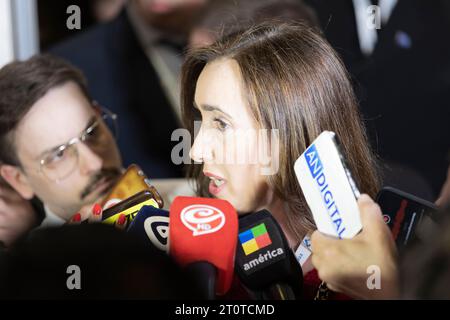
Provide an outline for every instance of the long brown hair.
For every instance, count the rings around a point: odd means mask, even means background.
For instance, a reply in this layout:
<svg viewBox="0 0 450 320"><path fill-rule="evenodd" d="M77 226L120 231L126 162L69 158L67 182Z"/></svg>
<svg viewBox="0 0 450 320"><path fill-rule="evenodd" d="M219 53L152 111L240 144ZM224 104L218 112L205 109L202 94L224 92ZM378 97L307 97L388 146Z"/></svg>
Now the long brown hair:
<svg viewBox="0 0 450 320"><path fill-rule="evenodd" d="M193 105L197 79L206 64L220 58L234 59L239 65L243 81L243 87L250 110L259 125L265 129L279 129L279 171L267 179L268 185L284 203L287 214L288 228L298 239L306 232L315 229L313 220L295 175L293 167L295 161L319 134L325 130L334 131L339 138L350 168L361 191L375 197L379 184L376 162L369 146L356 101L346 70L332 47L313 29L304 24L282 23L264 23L244 31L227 36L208 47L195 50L188 54L182 70L182 85L181 100L183 119L187 128L193 135L194 109ZM202 165L190 165L188 176L196 180L196 189L200 196L211 196L208 192L208 179L202 175Z"/></svg>

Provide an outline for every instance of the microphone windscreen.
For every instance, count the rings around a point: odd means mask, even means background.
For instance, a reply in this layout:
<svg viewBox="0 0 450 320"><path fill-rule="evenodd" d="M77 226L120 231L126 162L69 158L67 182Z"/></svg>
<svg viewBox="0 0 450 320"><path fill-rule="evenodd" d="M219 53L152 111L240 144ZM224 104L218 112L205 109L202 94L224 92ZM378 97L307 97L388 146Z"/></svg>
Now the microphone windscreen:
<svg viewBox="0 0 450 320"><path fill-rule="evenodd" d="M231 285L234 273L234 259L236 247L238 226L237 213L231 204L225 200L193 197L177 197L172 204L170 210L170 223L169 252L176 261L184 266L192 263L205 261L217 267L216 292L219 295L223 295L228 291Z"/></svg>
<svg viewBox="0 0 450 320"><path fill-rule="evenodd" d="M303 274L300 266L297 262L293 253L281 228L268 210L262 210L239 218L239 241L236 251L236 270L241 280L249 289L256 290L264 290L278 283L286 283L290 285L297 296L301 296L301 288L303 280Z"/></svg>
<svg viewBox="0 0 450 320"><path fill-rule="evenodd" d="M127 232L133 233L139 236L144 242L149 242L158 249L167 253L168 251L169 223L169 212L155 207L146 205L141 208L128 228Z"/></svg>

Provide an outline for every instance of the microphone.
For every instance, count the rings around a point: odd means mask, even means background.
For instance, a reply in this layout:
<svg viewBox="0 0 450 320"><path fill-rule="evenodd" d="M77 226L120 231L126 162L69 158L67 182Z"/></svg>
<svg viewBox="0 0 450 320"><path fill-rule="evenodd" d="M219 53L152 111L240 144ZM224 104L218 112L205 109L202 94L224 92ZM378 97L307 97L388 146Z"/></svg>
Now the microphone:
<svg viewBox="0 0 450 320"><path fill-rule="evenodd" d="M126 216L127 222L127 226L134 219L141 208L146 205L150 206L159 207L151 192L145 190L117 203L111 207L104 210L102 214L102 223L111 224L116 224L118 217L122 214Z"/></svg>
<svg viewBox="0 0 450 320"><path fill-rule="evenodd" d="M170 207L169 254L182 266L187 267L203 286L202 290L207 299L214 299L216 294L223 295L231 288L234 272L234 259L237 241L238 224L236 211L230 203L225 200L177 196Z"/></svg>
<svg viewBox="0 0 450 320"><path fill-rule="evenodd" d="M256 291L262 291L262 298L276 300L292 300L301 297L303 282L303 273L301 268L296 259L294 254L290 248L281 228L268 210L262 210L239 218L239 241L236 252L236 271L242 282L246 286L250 289Z"/></svg>
<svg viewBox="0 0 450 320"><path fill-rule="evenodd" d="M141 208L128 228L127 232L134 233L147 244L149 242L158 249L167 253L168 253L169 220L169 212L165 210L159 209L152 206L146 205Z"/></svg>

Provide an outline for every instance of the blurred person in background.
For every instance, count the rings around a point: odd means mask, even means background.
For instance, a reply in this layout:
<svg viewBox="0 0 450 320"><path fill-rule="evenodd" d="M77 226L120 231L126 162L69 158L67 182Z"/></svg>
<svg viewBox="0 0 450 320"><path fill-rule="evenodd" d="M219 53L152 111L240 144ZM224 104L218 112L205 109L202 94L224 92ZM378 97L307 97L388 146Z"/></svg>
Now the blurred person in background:
<svg viewBox="0 0 450 320"><path fill-rule="evenodd" d="M295 0L210 0L203 11L193 28L189 38L189 45L193 48L210 45L221 36L224 36L240 29L245 29L265 21L284 21L282 22L295 21L302 22L312 27L319 27L319 22L312 9L301 1Z"/></svg>
<svg viewBox="0 0 450 320"><path fill-rule="evenodd" d="M450 127L447 122L450 117L450 41L450 6L447 0L430 1L422 0L401 1L393 0L349 0L339 1L317 0L305 0L315 11L327 39L340 55L353 78L356 92L374 150L393 168L386 170L385 179L387 183L394 182L398 188L433 202L443 184L448 163L447 155L450 149ZM374 17L380 21L380 29L368 28L369 24L374 21ZM376 16L367 8L372 5L378 5L379 10ZM412 170L425 179L413 178ZM403 167L405 170L398 170L394 167ZM396 179L398 174L402 179Z"/></svg>
<svg viewBox="0 0 450 320"><path fill-rule="evenodd" d="M66 59L82 70L88 81L88 87L94 99L121 117L118 144L123 156L124 164L138 163L149 178L171 178L182 177L182 166L174 164L171 158L171 151L176 142L171 141L172 132L180 126L179 87L179 73L183 57L183 50L192 25L207 0L130 0L116 18L107 23L96 26L50 49L51 52Z"/></svg>
<svg viewBox="0 0 450 320"><path fill-rule="evenodd" d="M114 19L120 12L125 4L127 0L94 0L92 4L92 8L93 14L96 20L101 23L104 23Z"/></svg>

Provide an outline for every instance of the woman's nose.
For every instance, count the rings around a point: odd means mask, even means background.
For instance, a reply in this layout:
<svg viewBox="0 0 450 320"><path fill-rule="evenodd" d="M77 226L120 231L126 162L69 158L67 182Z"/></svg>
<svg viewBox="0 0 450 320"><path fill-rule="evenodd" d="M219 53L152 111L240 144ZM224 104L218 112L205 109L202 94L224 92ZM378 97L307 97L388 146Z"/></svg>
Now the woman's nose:
<svg viewBox="0 0 450 320"><path fill-rule="evenodd" d="M208 137L206 137L202 131L201 129L198 134L194 140L194 142L189 153L190 158L196 162L202 163L206 163L212 161L213 159L213 154L212 145L209 141Z"/></svg>

